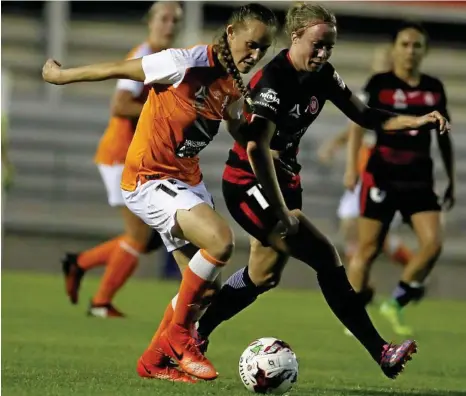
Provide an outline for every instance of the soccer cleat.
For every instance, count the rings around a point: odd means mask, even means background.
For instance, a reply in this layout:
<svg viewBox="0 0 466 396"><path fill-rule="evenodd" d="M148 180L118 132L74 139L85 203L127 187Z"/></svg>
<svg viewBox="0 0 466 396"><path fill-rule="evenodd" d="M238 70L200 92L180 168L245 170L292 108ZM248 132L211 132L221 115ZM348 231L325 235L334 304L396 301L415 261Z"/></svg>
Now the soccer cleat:
<svg viewBox="0 0 466 396"><path fill-rule="evenodd" d="M189 331L178 325L171 325L166 331L162 333L158 342L158 346L164 354L171 358L178 364L180 369L186 373L200 379L207 380L212 380L217 378L218 374L211 362L202 354L197 342L192 336Z"/></svg>
<svg viewBox="0 0 466 396"><path fill-rule="evenodd" d="M383 303L380 307L380 311L381 315L385 317L389 321L392 326L395 333L399 335L406 336L412 336L413 332L412 328L408 326L404 323L404 319L402 309L395 300L391 300Z"/></svg>
<svg viewBox="0 0 466 396"><path fill-rule="evenodd" d="M162 362L160 365L150 364L144 361L143 357L140 357L138 361L136 370L139 376L143 378L157 379L166 380L174 382L196 383L197 381L185 373L182 372L171 366L166 362Z"/></svg>
<svg viewBox="0 0 466 396"><path fill-rule="evenodd" d="M384 373L388 378L395 379L404 369L406 363L412 359L412 355L417 352L417 345L415 341L411 340L406 340L400 345L388 344L384 345L380 361L379 363Z"/></svg>
<svg viewBox="0 0 466 396"><path fill-rule="evenodd" d="M91 300L87 313L88 316L104 318L123 318L126 316L118 310L110 303L106 304L94 304Z"/></svg>
<svg viewBox="0 0 466 396"><path fill-rule="evenodd" d="M62 268L64 273L65 279L65 284L66 292L72 304L77 304L79 297L79 291L82 278L84 275L85 271L78 266L77 258L79 254L67 253L65 257L62 260Z"/></svg>

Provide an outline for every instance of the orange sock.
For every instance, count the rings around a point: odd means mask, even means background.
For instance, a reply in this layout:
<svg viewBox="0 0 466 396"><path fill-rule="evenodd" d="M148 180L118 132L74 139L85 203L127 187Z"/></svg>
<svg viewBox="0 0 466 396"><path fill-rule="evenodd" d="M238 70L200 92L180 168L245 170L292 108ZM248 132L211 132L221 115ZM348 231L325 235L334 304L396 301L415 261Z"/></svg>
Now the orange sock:
<svg viewBox="0 0 466 396"><path fill-rule="evenodd" d="M162 332L166 329L173 319L174 309L173 307L176 303L177 295L167 306L164 315L160 324L149 345L148 350L152 350L156 349L156 344L158 339Z"/></svg>
<svg viewBox="0 0 466 396"><path fill-rule="evenodd" d="M385 254L389 256L392 260L404 266L411 260L413 254L409 248L402 242L401 238L396 235L389 234L386 238L383 249L384 249Z"/></svg>
<svg viewBox="0 0 466 396"><path fill-rule="evenodd" d="M197 312L199 309L200 301L206 288L216 279L225 263L219 261L209 255L206 251L201 249L191 259L188 266L184 272L173 317L172 323L189 330Z"/></svg>
<svg viewBox="0 0 466 396"><path fill-rule="evenodd" d="M408 264L408 263L411 259L413 255L412 251L406 246L403 244L401 244L396 251L392 254L391 258L395 261L399 263L404 266Z"/></svg>
<svg viewBox="0 0 466 396"><path fill-rule="evenodd" d="M111 302L116 293L125 283L137 266L139 259L139 255L144 251L145 245L140 244L128 237L123 237L116 246L108 261L105 271L98 290L93 299L93 304L107 304Z"/></svg>
<svg viewBox="0 0 466 396"><path fill-rule="evenodd" d="M122 237L121 234L120 236L96 246L79 254L78 259L78 264L80 268L86 271L99 266L105 265L113 251L118 245L118 243Z"/></svg>

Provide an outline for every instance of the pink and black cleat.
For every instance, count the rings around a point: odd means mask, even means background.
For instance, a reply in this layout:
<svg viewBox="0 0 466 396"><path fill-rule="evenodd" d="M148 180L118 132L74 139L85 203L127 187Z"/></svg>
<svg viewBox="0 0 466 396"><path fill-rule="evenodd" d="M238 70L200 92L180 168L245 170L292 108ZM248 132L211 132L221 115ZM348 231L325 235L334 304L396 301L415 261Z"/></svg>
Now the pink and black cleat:
<svg viewBox="0 0 466 396"><path fill-rule="evenodd" d="M388 378L395 379L404 369L406 363L412 359L412 355L417 352L417 343L413 340L405 340L401 345L388 344L384 345L383 349L379 363L384 373Z"/></svg>

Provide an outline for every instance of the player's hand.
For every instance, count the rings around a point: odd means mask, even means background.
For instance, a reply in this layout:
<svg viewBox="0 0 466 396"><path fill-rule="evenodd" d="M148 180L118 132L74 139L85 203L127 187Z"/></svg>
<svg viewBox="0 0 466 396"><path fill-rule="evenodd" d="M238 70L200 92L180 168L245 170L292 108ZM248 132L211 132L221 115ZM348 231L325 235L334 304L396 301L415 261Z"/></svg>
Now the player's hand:
<svg viewBox="0 0 466 396"><path fill-rule="evenodd" d="M359 176L357 172L353 170L347 170L344 175L343 183L346 189L353 191L356 187L358 180Z"/></svg>
<svg viewBox="0 0 466 396"><path fill-rule="evenodd" d="M61 76L62 72L60 63L52 59L48 59L44 65L42 71L42 76L44 80L45 81L49 83L57 85L61 85L62 84L61 80Z"/></svg>
<svg viewBox="0 0 466 396"><path fill-rule="evenodd" d="M430 123L438 125L437 126L437 128L441 135L442 134L448 132L450 132L450 125L447 119L441 115L438 111L433 111L433 112L417 118L417 127L421 127L422 126Z"/></svg>
<svg viewBox="0 0 466 396"><path fill-rule="evenodd" d="M332 144L324 143L318 150L317 154L318 156L319 162L325 165L328 165L332 162L335 155L335 150Z"/></svg>
<svg viewBox="0 0 466 396"><path fill-rule="evenodd" d="M444 210L448 211L452 209L454 206L456 201L455 196L455 191L454 184L450 182L446 189L444 194L442 206Z"/></svg>
<svg viewBox="0 0 466 396"><path fill-rule="evenodd" d="M287 236L292 235L297 233L299 228L299 219L295 216L289 212L287 212L280 216L281 220L277 223L276 230L282 238L286 238Z"/></svg>

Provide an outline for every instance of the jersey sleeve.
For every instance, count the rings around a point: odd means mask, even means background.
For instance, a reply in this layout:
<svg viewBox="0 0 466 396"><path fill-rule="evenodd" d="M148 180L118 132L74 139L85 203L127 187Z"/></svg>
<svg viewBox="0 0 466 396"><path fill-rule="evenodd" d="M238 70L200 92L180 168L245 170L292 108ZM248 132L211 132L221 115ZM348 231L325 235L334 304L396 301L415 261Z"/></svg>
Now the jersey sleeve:
<svg viewBox="0 0 466 396"><path fill-rule="evenodd" d="M116 86L116 90L123 90L131 92L132 96L135 98L139 97L142 93L144 89L144 83L137 81L126 79L118 79ZM146 55L150 53L148 48L145 44L138 47L136 51L129 54L127 59L134 59L141 58Z"/></svg>
<svg viewBox="0 0 466 396"><path fill-rule="evenodd" d="M333 103L342 102L348 101L352 96L352 92L345 83L336 70L332 68L333 72L331 77L329 80L328 93L329 91L329 98Z"/></svg>
<svg viewBox="0 0 466 396"><path fill-rule="evenodd" d="M447 101L448 103L447 97L444 86L440 81L440 95L441 95L439 103L439 109L438 111L451 123L451 119L450 114L447 107Z"/></svg>
<svg viewBox="0 0 466 396"><path fill-rule="evenodd" d="M251 81L250 87L251 93L251 98L253 102L253 109L252 116L256 115L276 123L277 116L280 108L280 104L284 99L280 93L280 88L278 82L271 76L266 73L259 71Z"/></svg>
<svg viewBox="0 0 466 396"><path fill-rule="evenodd" d="M170 49L142 57L142 65L145 76L144 85L152 84L156 83L161 84L172 85L176 87L182 82L188 69L196 67L212 67L213 63L209 54L208 46L202 45L187 49Z"/></svg>
<svg viewBox="0 0 466 396"><path fill-rule="evenodd" d="M371 76L362 89L357 95L360 100L365 104L370 107L378 107L376 106L377 94L377 84L376 79L372 76Z"/></svg>

